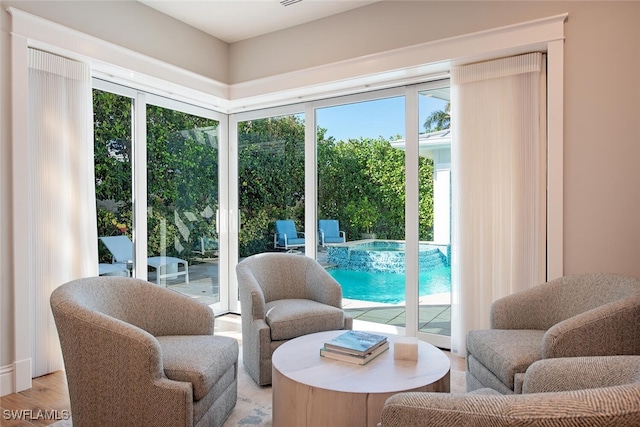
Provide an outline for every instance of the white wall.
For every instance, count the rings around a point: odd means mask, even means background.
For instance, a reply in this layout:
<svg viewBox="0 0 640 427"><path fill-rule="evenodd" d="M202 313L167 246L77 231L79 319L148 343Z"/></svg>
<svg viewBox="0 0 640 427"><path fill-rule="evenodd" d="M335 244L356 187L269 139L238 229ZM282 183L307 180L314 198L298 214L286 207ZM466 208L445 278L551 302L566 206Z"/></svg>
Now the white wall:
<svg viewBox="0 0 640 427"><path fill-rule="evenodd" d="M2 0L2 21L3 29L8 23L9 17L5 10L10 6L127 48L222 82L228 82L228 44L138 2L130 0L98 1L94 0L74 1L44 1Z"/></svg>
<svg viewBox="0 0 640 427"><path fill-rule="evenodd" d="M10 57L8 47L9 18L5 10L9 5L185 68L224 83L237 83L462 34L526 21L567 12L565 55L564 222L564 273L601 271L640 276L640 114L640 2L477 2L388 1L229 46L135 2L97 2L93 1L55 2L2 1L0 47L0 210L0 367L13 363L13 312L13 288L20 285L12 281L11 232L10 107L8 74Z"/></svg>
<svg viewBox="0 0 640 427"><path fill-rule="evenodd" d="M231 84L296 70L303 69L408 46L551 16L567 12L567 8L558 2L532 2L434 1L384 1L303 25L232 44L230 52L230 74Z"/></svg>
<svg viewBox="0 0 640 427"><path fill-rule="evenodd" d="M10 206L11 170L10 165L11 155L10 144L11 138L9 102L8 93L10 89L9 75L10 69L9 53L10 55L8 31L3 24L0 28L0 158L0 367L13 362L13 344L14 340L13 323L14 307L12 303L13 299L12 260L10 254L11 241L9 237L12 233L11 228Z"/></svg>

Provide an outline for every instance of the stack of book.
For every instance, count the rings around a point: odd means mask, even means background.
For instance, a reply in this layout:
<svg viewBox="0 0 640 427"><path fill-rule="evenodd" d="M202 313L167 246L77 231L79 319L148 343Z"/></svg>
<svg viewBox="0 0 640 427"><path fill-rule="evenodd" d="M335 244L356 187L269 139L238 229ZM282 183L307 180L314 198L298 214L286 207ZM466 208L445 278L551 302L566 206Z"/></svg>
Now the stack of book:
<svg viewBox="0 0 640 427"><path fill-rule="evenodd" d="M389 344L385 336L362 331L354 331L350 330L326 342L320 350L320 355L324 357L347 362L360 365L364 365L389 349Z"/></svg>

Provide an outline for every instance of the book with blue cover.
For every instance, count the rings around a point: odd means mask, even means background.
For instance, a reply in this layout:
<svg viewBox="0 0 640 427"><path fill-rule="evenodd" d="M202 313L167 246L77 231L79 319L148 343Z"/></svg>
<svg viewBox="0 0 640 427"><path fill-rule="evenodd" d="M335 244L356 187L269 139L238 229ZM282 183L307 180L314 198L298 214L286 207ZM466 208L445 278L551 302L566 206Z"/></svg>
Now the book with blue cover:
<svg viewBox="0 0 640 427"><path fill-rule="evenodd" d="M358 331L350 330L326 342L324 347L327 349L334 350L357 355L365 355L372 352L373 350L387 342L387 337L382 335L372 333L363 331Z"/></svg>
<svg viewBox="0 0 640 427"><path fill-rule="evenodd" d="M375 359L380 355L389 349L389 343L385 341L381 345L377 346L369 353L363 355L359 355L347 352L329 349L324 347L320 349L320 355L327 358L351 363L359 365L364 365Z"/></svg>

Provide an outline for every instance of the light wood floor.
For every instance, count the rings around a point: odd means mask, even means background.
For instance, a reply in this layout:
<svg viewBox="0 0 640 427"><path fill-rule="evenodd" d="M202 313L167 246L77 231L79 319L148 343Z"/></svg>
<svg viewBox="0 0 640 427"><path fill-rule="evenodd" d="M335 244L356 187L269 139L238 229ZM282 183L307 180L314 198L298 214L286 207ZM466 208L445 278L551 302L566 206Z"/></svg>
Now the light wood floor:
<svg viewBox="0 0 640 427"><path fill-rule="evenodd" d="M43 426L51 424L64 418L70 414L70 404L65 373L61 370L32 380L32 388L21 392L0 397L0 426Z"/></svg>
<svg viewBox="0 0 640 427"><path fill-rule="evenodd" d="M32 388L21 392L0 397L0 425L10 427L18 426L22 427L35 426L44 426L49 425L63 418L70 413L70 404L65 373L61 370L32 380ZM240 316L231 314L216 318L216 333L241 339L240 324ZM465 371L465 360L445 351L451 362L451 371Z"/></svg>

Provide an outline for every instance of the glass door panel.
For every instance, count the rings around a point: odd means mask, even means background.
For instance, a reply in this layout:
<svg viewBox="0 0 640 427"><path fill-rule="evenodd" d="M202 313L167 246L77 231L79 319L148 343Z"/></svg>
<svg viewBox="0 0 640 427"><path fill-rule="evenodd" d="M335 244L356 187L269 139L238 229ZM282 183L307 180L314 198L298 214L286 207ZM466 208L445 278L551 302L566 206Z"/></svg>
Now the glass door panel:
<svg viewBox="0 0 640 427"><path fill-rule="evenodd" d="M220 303L219 262L218 196L219 192L219 151L218 143L219 123L215 120L156 105L147 105L146 112L147 146L147 249L149 281L165 286L209 304Z"/></svg>
<svg viewBox="0 0 640 427"><path fill-rule="evenodd" d="M122 256L104 243L115 237L131 241L133 236L132 169L132 121L133 101L131 97L101 90L93 89L95 190L96 194L99 261L99 275L108 275L129 276L133 270L133 256Z"/></svg>
<svg viewBox="0 0 640 427"><path fill-rule="evenodd" d="M378 326L405 327L405 254L404 250L405 228L405 154L404 150L405 116L405 96L390 97L316 109L317 133L317 155L319 240L320 246L317 257L343 287L343 307L358 321L375 322ZM345 233L336 240L323 242L323 237L331 229ZM325 220L336 221L333 226Z"/></svg>
<svg viewBox="0 0 640 427"><path fill-rule="evenodd" d="M419 268L419 296L418 330L421 337L443 348L450 348L449 339L451 332L451 286L449 261L450 257L451 214L450 207L451 194L450 129L450 116L449 87L419 91L419 95L419 168L419 233L420 237Z"/></svg>
<svg viewBox="0 0 640 427"><path fill-rule="evenodd" d="M237 122L238 158L238 206L239 212L238 261L253 254L271 251L304 252L305 212L305 128L304 117L301 113ZM285 240L284 231L280 234L276 234L276 221L288 221L280 224L294 228L289 230Z"/></svg>

